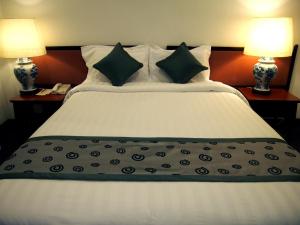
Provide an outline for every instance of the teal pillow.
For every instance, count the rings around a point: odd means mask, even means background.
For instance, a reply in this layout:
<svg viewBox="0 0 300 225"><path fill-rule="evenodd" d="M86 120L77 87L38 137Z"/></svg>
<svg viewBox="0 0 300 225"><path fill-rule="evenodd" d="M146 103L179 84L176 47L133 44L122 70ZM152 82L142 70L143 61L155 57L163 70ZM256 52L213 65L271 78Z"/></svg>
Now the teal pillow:
<svg viewBox="0 0 300 225"><path fill-rule="evenodd" d="M134 73L144 66L143 65L143 64L139 62L129 55L123 48L121 44L122 43L117 43L117 44L109 54L105 57L95 64L94 63L93 67L98 70L102 73L111 81L112 85L117 86L122 86L131 76Z"/></svg>
<svg viewBox="0 0 300 225"><path fill-rule="evenodd" d="M208 69L208 68L202 65L190 52L188 48L184 42L171 54L171 55L164 59L156 63L156 65L167 73L172 80L176 83L182 83L182 84L186 83L201 71Z"/></svg>

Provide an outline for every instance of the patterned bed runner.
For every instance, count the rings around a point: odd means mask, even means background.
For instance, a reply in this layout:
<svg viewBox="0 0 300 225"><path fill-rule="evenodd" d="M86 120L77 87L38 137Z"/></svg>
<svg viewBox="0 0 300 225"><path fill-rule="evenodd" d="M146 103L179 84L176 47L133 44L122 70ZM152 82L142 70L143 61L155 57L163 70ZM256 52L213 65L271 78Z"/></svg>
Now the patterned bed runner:
<svg viewBox="0 0 300 225"><path fill-rule="evenodd" d="M128 138L106 137L78 137L56 136L44 136L30 139L23 145L6 161L0 166L0 178L68 179L79 180L163 181L227 181L238 182L243 181L248 182L259 181L300 181L300 154L285 142L279 139L206 139L184 138Z"/></svg>

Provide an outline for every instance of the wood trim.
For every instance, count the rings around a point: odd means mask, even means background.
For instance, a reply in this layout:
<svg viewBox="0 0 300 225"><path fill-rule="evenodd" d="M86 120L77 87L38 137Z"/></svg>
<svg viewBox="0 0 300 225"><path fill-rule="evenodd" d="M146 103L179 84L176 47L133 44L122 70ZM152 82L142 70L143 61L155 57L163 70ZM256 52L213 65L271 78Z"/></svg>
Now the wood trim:
<svg viewBox="0 0 300 225"><path fill-rule="evenodd" d="M287 83L285 87L286 90L289 90L290 85L292 76L293 74L294 67L297 54L298 48L298 44L294 45L294 46L291 58L291 63L289 68L288 77Z"/></svg>
<svg viewBox="0 0 300 225"><path fill-rule="evenodd" d="M46 50L48 51L49 50L80 50L81 48L81 46L46 46Z"/></svg>
<svg viewBox="0 0 300 225"><path fill-rule="evenodd" d="M211 49L213 51L243 51L244 49L244 47L233 47L217 46L212 46ZM173 45L169 45L165 48L168 50L173 50L177 49L178 46ZM189 49L192 49L198 47L196 46L188 46Z"/></svg>
<svg viewBox="0 0 300 225"><path fill-rule="evenodd" d="M17 102L27 103L30 102L62 102L64 100L65 96L65 94L60 95L48 94L50 95L40 96L35 95L21 96L17 96L13 98L10 99L10 102L14 103Z"/></svg>
<svg viewBox="0 0 300 225"><path fill-rule="evenodd" d="M248 101L266 101L271 102L269 101L284 102L291 102L300 103L300 99L287 91L281 88L272 88L271 93L270 95L261 95L253 93L251 88L247 87L249 88L239 88L239 89L243 95L247 98Z"/></svg>
<svg viewBox="0 0 300 225"><path fill-rule="evenodd" d="M81 50L81 47L83 46L46 46L46 50ZM126 48L130 47L134 47L136 45L121 45ZM115 46L113 45L106 45L109 46Z"/></svg>

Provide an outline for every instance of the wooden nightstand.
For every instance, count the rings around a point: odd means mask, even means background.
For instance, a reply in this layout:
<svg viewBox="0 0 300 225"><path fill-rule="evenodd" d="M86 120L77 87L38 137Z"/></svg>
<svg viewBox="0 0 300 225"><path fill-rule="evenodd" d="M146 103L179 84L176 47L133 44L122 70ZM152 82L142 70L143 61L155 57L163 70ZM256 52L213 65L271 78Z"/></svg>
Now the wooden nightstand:
<svg viewBox="0 0 300 225"><path fill-rule="evenodd" d="M38 127L46 120L62 105L65 95L57 95L49 94L51 95L40 96L32 95L22 96L18 96L11 99L10 102L12 102L14 109L15 116L16 120L20 122L25 123L31 126Z"/></svg>
<svg viewBox="0 0 300 225"><path fill-rule="evenodd" d="M297 105L300 101L300 99L293 95L288 92L287 90L278 88L272 88L272 91L270 95L260 95L252 93L252 88L239 88L238 90L244 95L249 102L254 111L256 111L261 117L266 118L275 118L282 117L289 120L293 120L296 119Z"/></svg>

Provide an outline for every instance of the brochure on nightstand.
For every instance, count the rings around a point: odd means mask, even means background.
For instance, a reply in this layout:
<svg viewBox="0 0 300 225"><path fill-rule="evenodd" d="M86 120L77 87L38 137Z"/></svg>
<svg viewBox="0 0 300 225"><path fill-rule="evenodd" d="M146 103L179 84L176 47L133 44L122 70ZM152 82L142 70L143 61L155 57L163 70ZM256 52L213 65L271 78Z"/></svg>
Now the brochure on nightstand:
<svg viewBox="0 0 300 225"><path fill-rule="evenodd" d="M58 83L51 89L43 89L35 95L37 95L42 96L50 94L66 94L67 92L71 87L71 85L70 84L66 84Z"/></svg>

